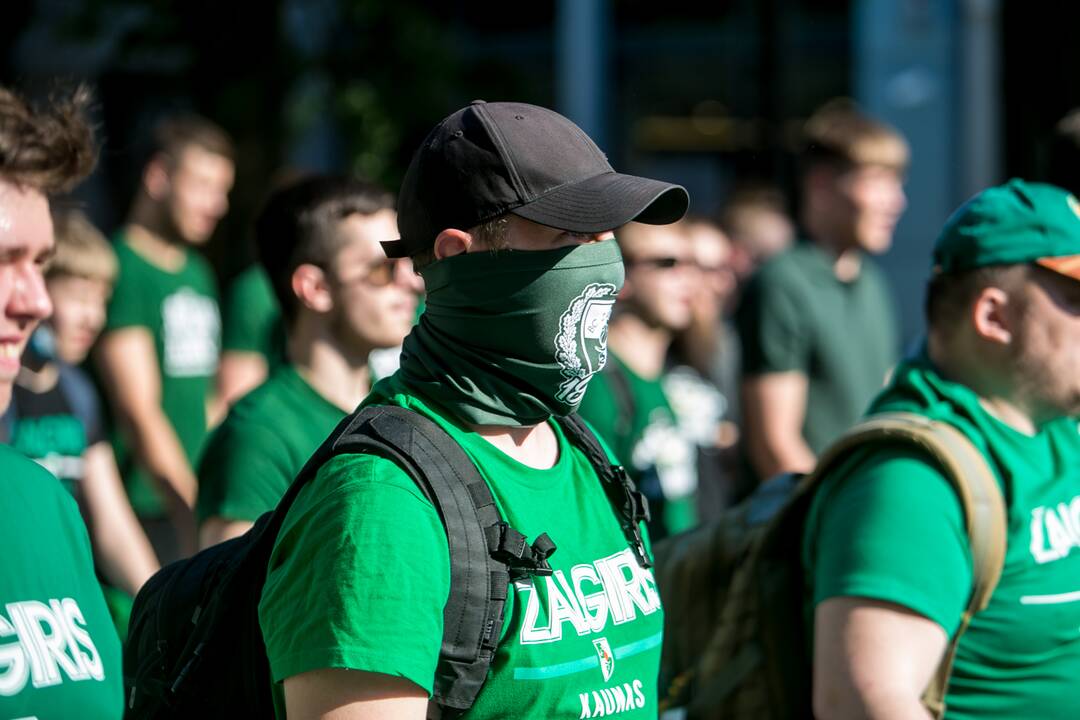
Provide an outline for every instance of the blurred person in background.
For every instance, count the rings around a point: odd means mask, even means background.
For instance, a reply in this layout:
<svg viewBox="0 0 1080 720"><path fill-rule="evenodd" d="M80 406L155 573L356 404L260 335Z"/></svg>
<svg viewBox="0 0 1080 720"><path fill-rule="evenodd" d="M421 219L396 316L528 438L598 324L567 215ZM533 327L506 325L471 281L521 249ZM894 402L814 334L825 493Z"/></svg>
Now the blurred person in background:
<svg viewBox="0 0 1080 720"><path fill-rule="evenodd" d="M697 471L698 483L697 504L699 520L706 521L731 504L740 494L736 445L739 438L737 376L732 378L727 389L717 382L719 360L738 352L737 336L729 316L732 299L737 290L733 243L715 220L707 216L689 215L683 221L699 274L699 282L695 283L691 322L687 327L675 333L669 352L664 387L681 429L692 437L697 449Z"/></svg>
<svg viewBox="0 0 1080 720"><path fill-rule="evenodd" d="M0 718L50 717L116 720L123 714L123 688L119 640L94 571L89 537L74 500L55 477L17 451L0 444L0 546L4 554L0 576L0 630L4 671L0 676ZM85 117L90 95L83 89L38 111L10 91L0 88L0 365L0 412L7 409L20 368L20 357L38 323L53 312L42 272L53 252L53 229L49 195L65 192L92 170L96 157L92 133Z"/></svg>
<svg viewBox="0 0 1080 720"><path fill-rule="evenodd" d="M625 269L625 280L608 325L606 365L593 378L578 410L623 462L639 490L649 499L651 514L649 533L654 541L697 525L696 487L696 446L681 428L664 387L666 358L676 332L687 329L692 321L696 292L701 279L687 226L681 223L659 226L631 223L619 229L616 234Z"/></svg>
<svg viewBox="0 0 1080 720"><path fill-rule="evenodd" d="M206 243L228 208L228 195L234 180L233 146L225 132L208 121L192 115L165 119L155 128L153 153L145 166L127 225L118 234L115 244L120 270L108 310L106 327L95 353L103 389L111 403L119 432L115 442L117 458L133 506L162 563L190 554L197 544L193 510L197 489L194 467L207 432L209 416L217 412L213 389L220 349L220 318L213 270L194 248Z"/></svg>
<svg viewBox="0 0 1080 720"><path fill-rule="evenodd" d="M783 192L767 186L752 186L737 190L724 205L719 216L719 223L732 244L731 264L739 283L744 282L768 259L787 250L795 242L795 229L787 211L787 205Z"/></svg>
<svg viewBox="0 0 1080 720"><path fill-rule="evenodd" d="M200 544L205 547L245 532L261 514L273 509L301 467L346 414L356 408L374 382L367 358L373 349L399 346L414 322L417 278L408 259L388 260L379 243L398 238L392 195L364 181L339 176L314 176L273 193L255 224L260 262L285 314L288 362L275 369L267 381L239 401L209 439L199 470Z"/></svg>
<svg viewBox="0 0 1080 720"><path fill-rule="evenodd" d="M217 378L217 392L222 404L227 408L264 381L272 371L284 361L285 334L280 311L272 286L262 265L256 262L241 272L229 282L223 298L222 353Z"/></svg>
<svg viewBox="0 0 1080 720"><path fill-rule="evenodd" d="M806 123L806 145L802 155L802 221L807 239L762 265L743 291L736 317L742 348L743 440L751 475L761 480L783 472L807 472L813 468L817 454L859 418L883 384L898 355L899 338L892 298L883 275L870 257L884 253L891 245L894 229L906 205L903 181L910 153L906 140L894 129L863 114L849 102L833 101L816 112Z"/></svg>
<svg viewBox="0 0 1080 720"><path fill-rule="evenodd" d="M107 240L81 212L71 209L54 212L55 254L46 272L46 287L54 310L50 319L36 330L21 359L22 365L13 390L11 405L0 423L0 434L11 446L38 462L58 478L76 499L91 534L91 543L98 566L107 583L105 590L113 616L123 637L132 596L160 566L128 502L105 431L97 392L88 376L77 367L85 360L104 323L106 306L116 274L116 258Z"/></svg>

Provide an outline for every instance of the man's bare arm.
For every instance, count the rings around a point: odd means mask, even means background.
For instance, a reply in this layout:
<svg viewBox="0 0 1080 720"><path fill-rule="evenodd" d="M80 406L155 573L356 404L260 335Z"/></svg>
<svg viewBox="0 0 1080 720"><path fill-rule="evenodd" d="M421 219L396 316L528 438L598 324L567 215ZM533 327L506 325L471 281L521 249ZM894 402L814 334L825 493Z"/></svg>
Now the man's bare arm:
<svg viewBox="0 0 1080 720"><path fill-rule="evenodd" d="M792 371L747 377L743 379L742 390L744 425L743 435L751 462L759 478L766 479L783 472L809 472L815 466L816 456L803 439L802 430L805 417L808 387L807 377L802 372Z"/></svg>
<svg viewBox="0 0 1080 720"><path fill-rule="evenodd" d="M139 524L123 489L112 450L108 443L102 441L91 446L84 453L83 493L87 505L96 553L105 575L114 585L134 596L148 578L161 567L146 536Z"/></svg>
<svg viewBox="0 0 1080 720"><path fill-rule="evenodd" d="M226 409L242 396L262 383L268 375L268 363L261 353L252 351L227 350L223 352L219 366L217 380L217 394Z"/></svg>
<svg viewBox="0 0 1080 720"><path fill-rule="evenodd" d="M102 337L97 350L96 360L116 414L140 463L151 475L180 536L183 551L193 551L195 546L194 505L197 489L197 480L173 426L161 407L161 383L153 339L147 328L130 327L108 332Z"/></svg>
<svg viewBox="0 0 1080 720"><path fill-rule="evenodd" d="M895 604L854 597L835 597L822 602L815 611L813 670L813 710L817 720L929 720L931 716L921 703L921 697L933 676L947 645L946 633L938 624L906 608Z"/></svg>
<svg viewBox="0 0 1080 720"><path fill-rule="evenodd" d="M319 669L287 678L284 682L284 689L287 717L292 720L424 720L429 705L427 692L409 680L384 674L341 669Z"/></svg>
<svg viewBox="0 0 1080 720"><path fill-rule="evenodd" d="M253 522L241 520L233 520L217 516L212 516L203 521L199 528L199 548L203 549L242 535L253 526Z"/></svg>

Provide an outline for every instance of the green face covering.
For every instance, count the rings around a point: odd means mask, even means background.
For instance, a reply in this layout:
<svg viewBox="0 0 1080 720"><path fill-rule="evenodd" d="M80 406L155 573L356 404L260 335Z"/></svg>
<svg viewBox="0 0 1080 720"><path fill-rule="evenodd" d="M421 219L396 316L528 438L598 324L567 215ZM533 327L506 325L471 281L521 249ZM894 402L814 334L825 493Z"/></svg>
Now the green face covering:
<svg viewBox="0 0 1080 720"><path fill-rule="evenodd" d="M504 250L496 253L478 252L445 258L422 270L427 290L426 308L419 323L404 342L400 371L408 384L466 424L531 426L553 415L567 415L578 407L590 377L604 366L607 358L607 325L615 299L624 279L622 259L614 239L545 251Z"/></svg>

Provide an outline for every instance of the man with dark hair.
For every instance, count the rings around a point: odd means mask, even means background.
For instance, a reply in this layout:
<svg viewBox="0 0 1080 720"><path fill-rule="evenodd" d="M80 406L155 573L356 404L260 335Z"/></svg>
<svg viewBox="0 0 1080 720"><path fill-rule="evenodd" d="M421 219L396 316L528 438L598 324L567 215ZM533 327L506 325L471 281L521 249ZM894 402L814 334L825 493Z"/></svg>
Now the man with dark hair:
<svg viewBox="0 0 1080 720"><path fill-rule="evenodd" d="M947 648L956 653L946 699L946 718L1080 718L1075 679L1080 671L1080 594L1076 593L1080 564L1080 433L1080 205L1074 196L1052 186L1015 180L982 192L953 213L937 240L927 300L928 339L923 353L901 364L869 412L908 411L951 425L972 440L996 477L1005 503L1007 544L1001 576L986 608L971 617L968 605L976 572L962 503L942 469L923 452L881 444L851 458L823 481L807 517L803 548L814 618L814 709L817 718L930 718L919 701Z"/></svg>
<svg viewBox="0 0 1080 720"><path fill-rule="evenodd" d="M558 550L547 558L551 575L522 577L508 586L506 621L498 630L498 649L468 716L536 718L595 716L618 706L624 717L655 718L662 611L643 545L629 542L620 519L589 460L552 417L575 411L593 374L605 365L607 320L624 275L612 230L632 220L663 225L680 219L689 201L681 186L615 173L594 143L565 117L531 104L475 102L443 119L417 149L397 200L400 239L383 245L389 257L412 256L427 284L426 310L404 344L400 371L375 385L368 403L401 406L432 419L470 456L508 525L533 538L545 532ZM325 464L292 504L277 537L259 610L280 717L425 718L433 690L453 679L436 675L450 585L449 547L443 522L417 485L394 461L368 454L339 456Z"/></svg>
<svg viewBox="0 0 1080 720"><path fill-rule="evenodd" d="M123 710L120 645L94 573L88 535L74 500L46 470L9 447L0 446L0 546L3 550L3 569L0 573L0 664L0 716L7 718L41 717L120 718ZM48 196L68 190L91 170L96 159L92 135L84 114L89 97L84 90L44 111L36 111L14 94L0 87L0 412L7 408L20 366L20 356L37 324L52 312L42 273L53 249L53 229Z"/></svg>
<svg viewBox="0 0 1080 720"><path fill-rule="evenodd" d="M764 264L745 288L735 319L742 346L743 440L750 473L760 480L782 472L806 472L814 466L817 454L859 417L883 384L900 348L892 301L883 276L869 256L885 252L891 244L893 231L906 202L901 183L909 155L907 143L896 130L864 115L848 103L833 102L820 109L806 124L807 144L803 154L802 219L808 239Z"/></svg>
<svg viewBox="0 0 1080 720"><path fill-rule="evenodd" d="M97 350L97 365L121 433L115 441L117 457L133 505L160 559L167 563L191 552L195 546L194 507L197 485L193 469L208 429L208 408L213 407L212 385L217 368L220 343L220 320L214 276L206 261L192 247L206 243L228 206L228 193L235 177L232 146L224 132L205 119L187 116L166 120L155 130L155 151L145 167L127 225L115 240L120 272L109 306L106 327Z"/></svg>
<svg viewBox="0 0 1080 720"><path fill-rule="evenodd" d="M398 237L392 196L368 183L351 178L319 176L299 181L271 196L255 225L260 260L273 288L287 324L287 363L277 369L266 382L239 401L209 440L199 469L200 491L198 501L201 545L207 546L245 532L258 516L274 507L304 463L339 422L368 394L372 380L367 358L373 349L398 346L412 325L416 311L415 278L409 260L387 260L378 242Z"/></svg>

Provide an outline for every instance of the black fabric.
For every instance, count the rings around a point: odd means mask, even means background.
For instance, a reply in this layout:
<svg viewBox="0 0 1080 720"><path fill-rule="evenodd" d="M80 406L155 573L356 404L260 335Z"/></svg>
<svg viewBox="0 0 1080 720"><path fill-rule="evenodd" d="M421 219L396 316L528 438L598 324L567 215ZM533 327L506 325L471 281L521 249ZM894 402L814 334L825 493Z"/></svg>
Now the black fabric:
<svg viewBox="0 0 1080 720"><path fill-rule="evenodd" d="M673 223L684 215L690 201L684 188L660 181L616 173L592 140L570 120L546 108L520 103L475 101L441 121L428 135L411 160L398 197L399 240L382 243L388 257L403 257L431 247L438 233L448 227L466 230L509 211L543 224L575 232L599 232L616 228L632 220L658 224Z"/></svg>
<svg viewBox="0 0 1080 720"><path fill-rule="evenodd" d="M444 637L434 684L434 698L447 718L470 708L484 682L498 643L511 578L551 573L546 560L557 548L545 533L531 543L504 521L484 480L460 447L430 419L393 405L363 408L345 418L307 462L273 512L264 514L246 534L164 567L148 581L135 599L124 656L126 718L273 718L269 665L258 619L258 606L274 541L290 506L304 486L331 457L344 453L372 453L391 459L410 475L435 506L446 528L451 558L451 590L444 612ZM613 467L596 439L580 419L572 415L559 420L569 439L586 453L608 493L638 558L648 568L648 558L637 526L648 510L621 468Z"/></svg>

